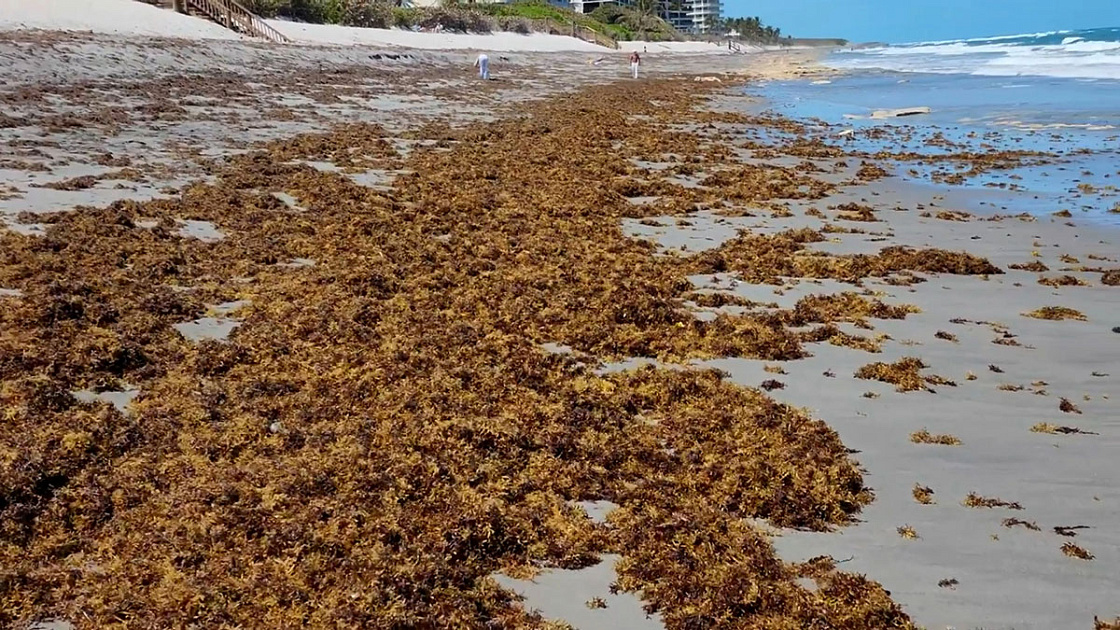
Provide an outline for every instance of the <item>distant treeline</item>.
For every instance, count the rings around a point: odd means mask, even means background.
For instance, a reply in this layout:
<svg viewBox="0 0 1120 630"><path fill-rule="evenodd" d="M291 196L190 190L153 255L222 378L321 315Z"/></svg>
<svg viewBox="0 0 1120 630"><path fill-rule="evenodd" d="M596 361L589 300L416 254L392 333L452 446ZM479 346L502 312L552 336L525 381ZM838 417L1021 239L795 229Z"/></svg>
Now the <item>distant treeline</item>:
<svg viewBox="0 0 1120 630"><path fill-rule="evenodd" d="M587 16L550 4L544 0L517 0L507 3L481 2L477 3L466 0L442 0L437 7L406 7L400 0L239 0L250 10L264 17L279 17L311 23L379 28L432 29L439 28L448 31L482 33L501 31L525 33L540 29L543 23L577 25L616 40L646 39L651 40L681 39L670 26L655 14L656 0L637 0L632 7L605 5Z"/></svg>
<svg viewBox="0 0 1120 630"><path fill-rule="evenodd" d="M780 28L764 25L758 17L748 17L744 18L724 18L718 21L712 29L714 34L725 35L736 33L738 38L742 40L755 43L772 44L782 43L782 36Z"/></svg>

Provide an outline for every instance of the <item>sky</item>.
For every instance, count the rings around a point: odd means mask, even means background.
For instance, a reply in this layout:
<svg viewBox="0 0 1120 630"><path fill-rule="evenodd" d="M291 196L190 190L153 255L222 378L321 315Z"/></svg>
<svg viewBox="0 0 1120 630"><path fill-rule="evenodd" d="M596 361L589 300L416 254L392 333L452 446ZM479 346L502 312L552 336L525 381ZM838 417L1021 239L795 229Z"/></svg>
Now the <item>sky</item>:
<svg viewBox="0 0 1120 630"><path fill-rule="evenodd" d="M723 14L727 17L761 17L764 24L780 27L783 33L799 37L840 37L855 42L877 42L900 43L1043 32L1054 30L1120 26L1120 0L723 0Z"/></svg>

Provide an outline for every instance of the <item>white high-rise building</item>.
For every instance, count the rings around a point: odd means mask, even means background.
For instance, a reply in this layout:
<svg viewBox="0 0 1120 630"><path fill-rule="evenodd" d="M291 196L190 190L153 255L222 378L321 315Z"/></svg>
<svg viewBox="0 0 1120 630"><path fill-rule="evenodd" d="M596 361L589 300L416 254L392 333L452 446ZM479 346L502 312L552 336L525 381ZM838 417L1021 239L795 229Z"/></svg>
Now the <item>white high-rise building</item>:
<svg viewBox="0 0 1120 630"><path fill-rule="evenodd" d="M721 15L721 4L720 0L686 0L684 4L688 10L692 23L692 28L698 32L705 33L712 29L720 19Z"/></svg>
<svg viewBox="0 0 1120 630"><path fill-rule="evenodd" d="M659 16L664 19L677 30L687 32L708 32L721 17L721 0L681 0L673 2L662 0ZM577 13L590 13L601 6L608 5L632 6L635 0L570 0L570 8Z"/></svg>

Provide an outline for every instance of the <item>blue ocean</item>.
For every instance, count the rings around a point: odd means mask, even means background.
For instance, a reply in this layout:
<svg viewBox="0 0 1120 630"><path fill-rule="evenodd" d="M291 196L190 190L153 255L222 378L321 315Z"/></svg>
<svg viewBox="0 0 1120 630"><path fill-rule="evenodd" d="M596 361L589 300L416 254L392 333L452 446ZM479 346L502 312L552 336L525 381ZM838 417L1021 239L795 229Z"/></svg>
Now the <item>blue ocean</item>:
<svg viewBox="0 0 1120 630"><path fill-rule="evenodd" d="M769 111L818 125L820 136L852 150L914 151L931 155L944 149L928 140L935 135L972 150L1016 149L1044 152L1053 156L1056 164L1005 171L970 180L962 185L991 188L1014 183L1013 188L1027 192L1015 202L1018 210L1040 214L1068 210L1100 223L1120 224L1120 89L1120 28L1091 29L836 50L822 63L843 72L827 79L772 82L748 90L765 98ZM928 108L929 114L883 119L874 113L905 108ZM884 135L875 131L885 126L906 127L907 133Z"/></svg>
<svg viewBox="0 0 1120 630"><path fill-rule="evenodd" d="M829 61L830 65L841 68L890 70L904 72L975 75L979 76L1016 77L1029 76L1092 80L1120 80L1120 27L1065 31L961 40L904 44L836 52Z"/></svg>

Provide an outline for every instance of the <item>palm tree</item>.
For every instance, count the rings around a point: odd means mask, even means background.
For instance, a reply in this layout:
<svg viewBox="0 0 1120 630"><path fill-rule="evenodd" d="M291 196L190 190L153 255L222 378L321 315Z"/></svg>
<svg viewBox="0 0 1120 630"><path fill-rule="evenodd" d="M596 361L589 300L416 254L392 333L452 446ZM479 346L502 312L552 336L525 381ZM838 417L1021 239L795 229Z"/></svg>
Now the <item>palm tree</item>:
<svg viewBox="0 0 1120 630"><path fill-rule="evenodd" d="M634 9L638 16L639 35L639 39L644 40L645 38L647 21L652 22L659 14L661 9L660 0L635 0Z"/></svg>

